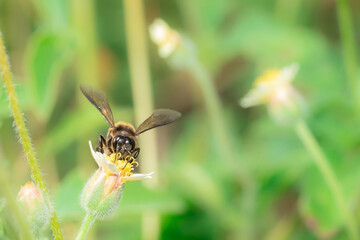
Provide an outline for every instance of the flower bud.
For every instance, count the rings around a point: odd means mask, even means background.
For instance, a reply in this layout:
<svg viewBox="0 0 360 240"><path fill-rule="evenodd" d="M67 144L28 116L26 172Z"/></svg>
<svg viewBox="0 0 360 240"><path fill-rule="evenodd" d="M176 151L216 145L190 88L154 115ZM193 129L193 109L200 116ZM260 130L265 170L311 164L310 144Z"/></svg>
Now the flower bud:
<svg viewBox="0 0 360 240"><path fill-rule="evenodd" d="M107 176L103 168L99 168L95 173L90 179L84 188L81 198L81 204L84 209L88 212L90 212L98 217L104 217L110 214L113 210L114 206L116 206L119 201L121 197L121 184L119 184L119 176L113 175Z"/></svg>
<svg viewBox="0 0 360 240"><path fill-rule="evenodd" d="M32 227L33 231L38 232L40 229L48 224L50 220L50 212L48 207L44 201L43 196L41 192L33 182L28 181L20 190L18 194L18 200L23 207L27 216Z"/></svg>
<svg viewBox="0 0 360 240"><path fill-rule="evenodd" d="M88 181L83 189L81 196L81 206L88 212L94 212L100 201L103 192L106 174L102 168L99 168Z"/></svg>

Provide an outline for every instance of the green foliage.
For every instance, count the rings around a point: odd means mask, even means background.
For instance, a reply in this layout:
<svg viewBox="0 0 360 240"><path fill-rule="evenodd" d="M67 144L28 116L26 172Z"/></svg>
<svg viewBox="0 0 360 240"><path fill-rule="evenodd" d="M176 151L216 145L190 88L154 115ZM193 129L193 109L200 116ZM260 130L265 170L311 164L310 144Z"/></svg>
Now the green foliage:
<svg viewBox="0 0 360 240"><path fill-rule="evenodd" d="M309 105L306 120L323 150L340 182L348 204L359 226L360 163L359 158L359 119L354 110L346 79L335 6L311 1L295 1L290 4L285 0L242 0L206 1L181 0L173 1L144 1L147 26L156 17L160 17L193 41L200 60L213 80L220 98L230 142L238 163L249 168L248 174L254 179L255 193L247 190L233 173L235 166L227 163L219 150L219 140L214 136L204 104L202 92L193 80L193 76L186 70L173 70L157 54L156 46L149 41L151 74L156 108L171 108L182 112L183 117L175 123L158 130L159 172L153 173L161 180L159 189L149 189L143 182L128 182L124 187L121 200L113 214L96 223L88 239L142 239L143 213L156 211L161 217L160 235L162 239L348 239L344 220L323 177L293 130L276 125L268 116L264 107L244 110L238 105L238 101L250 89L253 82L266 69L279 68L297 61L301 68L293 83ZM55 200L55 206L67 239L74 237L83 217L79 197L86 181L97 168L88 148L88 141L97 144L99 134L106 135L109 126L98 111L80 94L79 85L84 82L97 86L108 94L115 120L133 123L134 108L129 69L125 30L123 2L114 0L90 1L35 0L20 4L16 1L0 0L0 26L7 44L19 101L40 160L42 170ZM4 88L0 88L0 159L11 159L9 173L13 186L21 186L28 180L29 174L16 138L12 136L10 113ZM0 211L0 240L17 237L14 221L6 207ZM142 151L136 172L142 172Z"/></svg>
<svg viewBox="0 0 360 240"><path fill-rule="evenodd" d="M0 239L6 239L4 232L4 226L2 218L3 214L3 211L6 205L6 200L4 199L0 199Z"/></svg>
<svg viewBox="0 0 360 240"><path fill-rule="evenodd" d="M85 184L85 180L80 177L78 171L74 170L67 175L62 181L59 187L55 196L55 203L56 209L59 214L59 218L63 220L63 221L75 219L81 219L82 211L80 206L80 202L79 198L81 191Z"/></svg>
<svg viewBox="0 0 360 240"><path fill-rule="evenodd" d="M54 34L44 33L39 32L39 33L33 35L32 40L29 45L30 47L27 62L28 70L30 78L31 93L35 108L40 116L46 119L48 119L51 113L55 103L57 95L56 95L59 84L61 74L68 63L69 57L69 50L66 44L62 41L61 37Z"/></svg>

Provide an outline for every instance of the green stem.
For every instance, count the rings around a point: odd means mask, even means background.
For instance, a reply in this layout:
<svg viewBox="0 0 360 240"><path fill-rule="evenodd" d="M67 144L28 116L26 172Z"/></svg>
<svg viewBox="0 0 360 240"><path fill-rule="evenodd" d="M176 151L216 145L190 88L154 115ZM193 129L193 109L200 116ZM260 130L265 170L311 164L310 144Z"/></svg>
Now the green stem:
<svg viewBox="0 0 360 240"><path fill-rule="evenodd" d="M344 62L345 66L350 90L353 97L356 113L360 115L360 96L359 92L358 69L358 63L355 39L354 29L351 16L349 3L348 0L337 0L337 10L340 32L342 43Z"/></svg>
<svg viewBox="0 0 360 240"><path fill-rule="evenodd" d="M150 116L153 110L153 100L149 65L148 58L148 48L146 43L147 37L147 33L145 25L145 17L143 0L123 0L124 8L125 26L127 42L127 52L128 56L131 79L133 102L134 102L135 120L136 124L138 125L148 117ZM142 160L141 169L145 172L154 172L159 173L156 135L156 131L150 134L145 134L141 136L139 143L142 153ZM160 225L160 218L158 213L154 211L148 211L143 214L142 219L142 239L152 240L159 239ZM153 178L145 183L150 188L157 188L159 184L159 174L155 174Z"/></svg>
<svg viewBox="0 0 360 240"><path fill-rule="evenodd" d="M348 206L347 205L346 201L339 182L329 163L328 159L326 158L319 145L304 121L300 121L295 125L295 130L297 134L314 160L333 196L336 204L340 211L343 215L350 239L356 240L359 239L359 236L356 224Z"/></svg>
<svg viewBox="0 0 360 240"><path fill-rule="evenodd" d="M0 70L5 86L7 92L11 110L13 115L17 132L31 170L32 176L35 182L39 189L43 192L45 200L48 204L51 212L51 225L53 233L55 239L63 239L60 227L54 207L51 200L44 180L41 173L29 135L25 124L23 116L21 112L14 86L12 80L10 69L10 67L6 53L5 48L2 37L0 32Z"/></svg>
<svg viewBox="0 0 360 240"><path fill-rule="evenodd" d="M96 24L95 15L95 4L93 0L77 0L75 1L69 1L72 15L71 25L74 29L75 36L76 38L75 59L76 68L74 68L77 84L78 87L84 81L89 84L98 87L101 85L106 86L101 80L99 73L98 41L95 28ZM85 144L78 144L77 151L77 167L83 169L87 169L88 163L87 159L88 153L88 146ZM77 103L81 106L88 106L88 103L85 99L82 93L78 90L76 95ZM90 139L92 132L87 132L83 139Z"/></svg>
<svg viewBox="0 0 360 240"><path fill-rule="evenodd" d="M76 240L81 240L85 239L91 227L95 221L96 220L96 216L92 214L88 213L87 213L83 221L80 230L79 228L78 236L77 234Z"/></svg>
<svg viewBox="0 0 360 240"><path fill-rule="evenodd" d="M96 37L95 23L94 8L94 0L78 0L76 1L71 1L71 6L73 18L72 19L72 25L77 33L76 38L77 42L76 49L77 50L76 54L76 62L77 66L76 71L76 76L78 81L84 81L86 78L86 82L92 85L96 85L100 84L98 66L98 54L97 56L98 49L98 41ZM83 99L82 93L78 95L81 95L81 99Z"/></svg>
<svg viewBox="0 0 360 240"><path fill-rule="evenodd" d="M189 58L188 67L191 72L199 85L204 97L205 105L210 118L211 128L214 132L217 142L220 151L223 156L223 160L227 162L232 168L236 172L236 176L240 179L243 184L246 185L252 184L252 181L245 166L239 166L240 164L235 153L234 153L232 149L232 145L226 127L226 123L223 117L222 107L220 101L220 99L216 91L211 78L205 69L195 56L191 57L193 58ZM190 57L193 54L189 54Z"/></svg>
<svg viewBox="0 0 360 240"><path fill-rule="evenodd" d="M21 231L20 231L23 238L23 239L30 240L34 239L33 235L31 233L30 227L28 223L24 217L24 215L20 210L17 204L16 205L16 200L11 191L9 187L9 183L5 177L6 175L2 168L0 168L0 189L4 196L6 200L6 207L7 205L12 213L13 213Z"/></svg>
<svg viewBox="0 0 360 240"><path fill-rule="evenodd" d="M240 164L236 155L233 151L232 145L228 134L220 100L213 83L208 73L196 57L190 52L188 62L188 68L192 73L197 81L203 94L204 99L207 111L209 115L211 126L217 140L216 142L223 157L222 158L231 168L232 173L237 180L243 185L244 189L241 205L241 211L247 216L246 226L241 228L241 239L253 239L254 227L255 220L254 218L255 204L257 196L257 187L255 182L249 173L249 171L245 166Z"/></svg>

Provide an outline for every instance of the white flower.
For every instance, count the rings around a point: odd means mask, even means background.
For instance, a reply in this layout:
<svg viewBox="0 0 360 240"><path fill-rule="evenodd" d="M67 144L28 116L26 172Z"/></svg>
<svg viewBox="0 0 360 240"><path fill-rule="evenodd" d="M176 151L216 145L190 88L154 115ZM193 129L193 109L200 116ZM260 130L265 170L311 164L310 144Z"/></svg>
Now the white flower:
<svg viewBox="0 0 360 240"><path fill-rule="evenodd" d="M145 179L152 178L152 175L155 173L153 172L145 174L133 174L127 177L123 177L124 180L129 181L134 181L141 180Z"/></svg>
<svg viewBox="0 0 360 240"><path fill-rule="evenodd" d="M151 178L154 173L154 172L149 173L145 174L133 174L132 171L133 170L132 165L136 163L136 160L131 163L127 163L126 160L114 160L116 154L112 154L108 157L105 153L95 152L92 147L91 141L89 141L89 144L92 155L99 167L103 169L107 175L117 175L121 178L121 182L132 181L141 180Z"/></svg>
<svg viewBox="0 0 360 240"><path fill-rule="evenodd" d="M118 174L118 170L116 165L113 162L109 162L107 159L106 154L101 153L99 152L95 152L92 147L91 141L89 141L89 144L92 155L99 167L103 168L106 173L111 174Z"/></svg>
<svg viewBox="0 0 360 240"><path fill-rule="evenodd" d="M264 74L255 80L254 84L254 88L249 91L240 101L240 105L245 108L254 106L258 105L272 101L277 102L284 102L288 101L289 97L293 91L291 85L291 83L295 76L299 68L298 64L295 63L280 70L276 69L267 70Z"/></svg>
<svg viewBox="0 0 360 240"><path fill-rule="evenodd" d="M153 173L143 174L133 174L132 171L134 170L133 165L137 163L135 158L130 161L118 158L118 154L107 155L93 150L91 142L89 142L91 153L99 167L99 168L88 181L83 190L81 197L81 206L87 211L99 217L104 217L112 213L116 207L122 195L122 189L126 181L144 180L143 179L151 178Z"/></svg>
<svg viewBox="0 0 360 240"><path fill-rule="evenodd" d="M264 74L256 79L254 83L254 88L249 91L239 102L241 106L245 108L267 103L268 111L275 121L283 125L288 125L293 123L303 116L306 111L306 106L301 95L296 90L291 84L299 68L298 64L294 63L280 70L276 69L267 70Z"/></svg>
<svg viewBox="0 0 360 240"><path fill-rule="evenodd" d="M153 42L158 45L159 49L158 50L160 57L166 58L172 54L175 51L179 44L181 40L179 33L169 27L167 23L163 20L158 18L154 20L152 24L150 25L149 30L150 36Z"/></svg>

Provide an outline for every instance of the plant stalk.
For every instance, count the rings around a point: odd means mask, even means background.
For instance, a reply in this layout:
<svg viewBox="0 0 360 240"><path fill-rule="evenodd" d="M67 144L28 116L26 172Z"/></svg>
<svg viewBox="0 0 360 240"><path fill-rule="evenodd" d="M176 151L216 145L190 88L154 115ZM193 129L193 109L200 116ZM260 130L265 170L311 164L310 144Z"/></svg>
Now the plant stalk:
<svg viewBox="0 0 360 240"><path fill-rule="evenodd" d="M253 184L251 177L248 173L245 166L239 166L240 164L235 153L234 153L232 149L232 145L226 127L226 123L223 117L224 115L223 113L220 99L213 84L212 80L207 72L199 61L194 57L189 59L188 67L195 79L199 85L202 92L205 103L205 106L209 115L210 122L216 138L217 138L217 143L221 152L223 156L223 160L227 162L232 168L235 172L237 176L241 181L245 185L249 185Z"/></svg>
<svg viewBox="0 0 360 240"><path fill-rule="evenodd" d="M360 100L359 87L358 69L359 65L357 56L357 52L355 40L355 36L350 9L349 2L348 0L337 0L337 5L338 23L339 25L342 44L344 62L349 86L353 98L355 109L355 111L358 117L360 114Z"/></svg>
<svg viewBox="0 0 360 240"><path fill-rule="evenodd" d="M30 138L20 108L12 79L9 62L7 57L6 52L1 33L0 34L0 70L2 78L3 78L9 101L13 117L14 117L15 127L26 156L31 171L32 177L38 188L43 192L45 200L49 206L51 213L51 226L53 233L55 239L63 239L62 233L53 204L51 200L44 180L41 173Z"/></svg>
<svg viewBox="0 0 360 240"><path fill-rule="evenodd" d="M90 213L86 213L86 216L85 216L76 238L76 240L84 240L86 237L91 227L94 223L96 219L96 216Z"/></svg>
<svg viewBox="0 0 360 240"><path fill-rule="evenodd" d="M355 221L346 202L343 191L342 190L339 181L336 176L328 161L318 143L312 134L305 122L301 120L295 126L295 130L297 134L305 146L305 147L312 157L319 170L322 175L334 198L336 204L344 218L346 227L349 235L350 239L355 240L359 240L359 235Z"/></svg>
<svg viewBox="0 0 360 240"><path fill-rule="evenodd" d="M123 0L124 7L125 25L127 41L127 51L129 62L132 90L132 94L134 103L135 119L137 126L143 121L150 116L153 110L153 100L149 67L148 56L148 48L146 43L147 37L147 31L145 25L145 19L143 0ZM156 136L155 131L150 134L141 135L141 140L139 143L142 153L141 158L142 163L141 167L143 172L156 172L153 178L145 183L150 188L157 188L159 184L158 173L158 157ZM160 219L158 213L151 211L149 212L145 212L143 216L142 239L151 240L159 239Z"/></svg>
<svg viewBox="0 0 360 240"><path fill-rule="evenodd" d="M249 173L248 169L239 162L237 157L233 150L229 135L226 126L220 100L212 81L208 73L204 67L194 55L188 54L190 56L188 60L188 68L191 72L199 85L202 92L211 125L211 128L214 132L222 156L222 160L226 162L231 168L232 173L239 183L242 184L244 189L243 196L241 203L241 210L247 217L246 226L242 228L241 234L241 238L246 239L253 239L254 227L255 220L254 218L255 204L257 196L257 188L256 183Z"/></svg>

